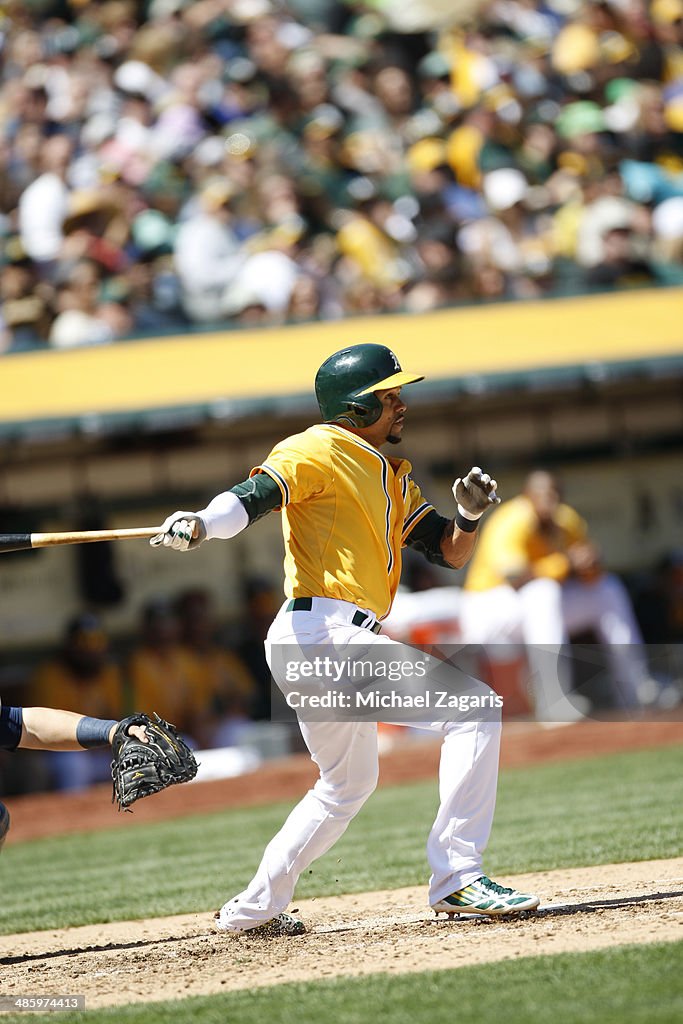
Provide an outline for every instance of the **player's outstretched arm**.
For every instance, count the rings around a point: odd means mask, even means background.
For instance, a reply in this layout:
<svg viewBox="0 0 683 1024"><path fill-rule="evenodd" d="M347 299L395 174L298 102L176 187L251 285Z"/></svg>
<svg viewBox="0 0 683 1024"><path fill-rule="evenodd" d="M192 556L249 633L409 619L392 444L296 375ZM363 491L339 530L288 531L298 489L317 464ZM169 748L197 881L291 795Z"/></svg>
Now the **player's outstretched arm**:
<svg viewBox="0 0 683 1024"><path fill-rule="evenodd" d="M154 547L160 546L169 547L174 550L184 551L196 549L205 540L215 538L228 539L240 532L249 524L249 516L241 500L230 490L216 496L205 509L196 512L178 511L169 516L162 525L160 533L151 538L150 545Z"/></svg>
<svg viewBox="0 0 683 1024"><path fill-rule="evenodd" d="M22 726L18 748L61 751L80 750L111 744L117 724L117 720L105 720L82 715L64 710L40 707L22 708ZM144 728L132 726L131 731L135 730L140 740L146 742Z"/></svg>
<svg viewBox="0 0 683 1024"><path fill-rule="evenodd" d="M231 539L251 524L283 504L283 496L279 486L269 475L257 469L251 477L214 497L207 507L196 512L178 511L169 516L162 525L159 533L150 540L151 547L163 546L182 551L196 549L204 540L217 539Z"/></svg>
<svg viewBox="0 0 683 1024"><path fill-rule="evenodd" d="M496 493L497 481L479 467L473 467L464 478L457 478L453 485L452 491L457 503L454 519L448 524L441 541L441 550L445 561L454 568L460 568L466 564L474 549L476 542L476 532L481 518L488 509L500 503L501 499Z"/></svg>

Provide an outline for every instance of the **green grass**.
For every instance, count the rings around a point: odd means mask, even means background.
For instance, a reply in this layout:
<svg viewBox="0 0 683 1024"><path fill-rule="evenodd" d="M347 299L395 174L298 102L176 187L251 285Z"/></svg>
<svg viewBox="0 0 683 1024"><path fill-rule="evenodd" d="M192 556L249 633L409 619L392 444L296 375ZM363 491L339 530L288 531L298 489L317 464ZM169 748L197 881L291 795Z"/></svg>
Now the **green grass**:
<svg viewBox="0 0 683 1024"><path fill-rule="evenodd" d="M192 1020L194 1024L228 1024L266 1021L270 1024L318 1024L327 1020L336 1024L363 1024L380 1020L400 1024L427 1021L431 1024L487 1024L504 1020L505 1024L636 1024L679 1024L683 1017L683 943L665 943L618 948L605 951L533 957L451 971L429 972L398 976L376 975L361 978L292 984L174 1002L122 1007L79 1014L61 1013L56 1018L63 1024L151 1024L171 1020ZM10 1014L2 1019L16 1024L53 1019L55 1015Z"/></svg>
<svg viewBox="0 0 683 1024"><path fill-rule="evenodd" d="M65 836L6 847L0 860L0 881L4 896L0 908L0 934L81 924L214 909L246 884L256 867L264 846L282 822L291 803L237 810L151 825L135 823L114 831ZM668 748L508 771L501 774L496 818L485 867L493 877L522 871L679 856L683 817L683 778L680 748ZM436 806L436 781L379 789L337 845L302 877L296 894L301 897L425 884L428 874L424 845Z"/></svg>

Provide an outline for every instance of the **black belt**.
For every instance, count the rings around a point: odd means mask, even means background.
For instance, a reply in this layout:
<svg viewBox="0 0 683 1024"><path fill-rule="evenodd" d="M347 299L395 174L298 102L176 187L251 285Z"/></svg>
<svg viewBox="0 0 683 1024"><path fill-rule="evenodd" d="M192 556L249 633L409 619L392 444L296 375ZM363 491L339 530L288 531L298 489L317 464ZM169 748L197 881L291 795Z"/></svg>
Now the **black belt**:
<svg viewBox="0 0 683 1024"><path fill-rule="evenodd" d="M312 611L314 598L308 597L300 597L289 601L286 607L286 612L303 611ZM351 623L357 626L370 629L373 633L378 634L381 630L380 624L376 621L373 623L367 621L368 617L358 609L352 617Z"/></svg>

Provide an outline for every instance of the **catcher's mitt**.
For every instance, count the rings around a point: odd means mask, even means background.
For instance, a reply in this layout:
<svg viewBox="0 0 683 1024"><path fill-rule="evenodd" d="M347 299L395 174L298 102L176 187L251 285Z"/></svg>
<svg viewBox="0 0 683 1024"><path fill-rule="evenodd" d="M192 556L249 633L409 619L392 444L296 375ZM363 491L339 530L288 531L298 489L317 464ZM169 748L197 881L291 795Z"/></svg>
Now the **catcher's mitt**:
<svg viewBox="0 0 683 1024"><path fill-rule="evenodd" d="M112 764L113 793L112 802L118 803L118 809L128 808L137 800L158 792L172 785L188 781L195 777L199 766L193 754L174 726L154 714L155 722L144 713L137 713L119 722L112 741ZM144 742L128 732L131 726L144 726L148 742Z"/></svg>

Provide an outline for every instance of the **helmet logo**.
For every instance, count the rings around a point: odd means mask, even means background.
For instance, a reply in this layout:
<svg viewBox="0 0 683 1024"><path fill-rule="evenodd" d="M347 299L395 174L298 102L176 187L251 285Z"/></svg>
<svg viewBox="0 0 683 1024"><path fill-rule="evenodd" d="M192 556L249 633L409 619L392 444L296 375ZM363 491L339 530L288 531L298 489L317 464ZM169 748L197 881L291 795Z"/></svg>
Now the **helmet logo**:
<svg viewBox="0 0 683 1024"><path fill-rule="evenodd" d="M401 369L401 368L397 358L393 351L387 349L388 353L391 358L393 362L394 368L398 373Z"/></svg>

